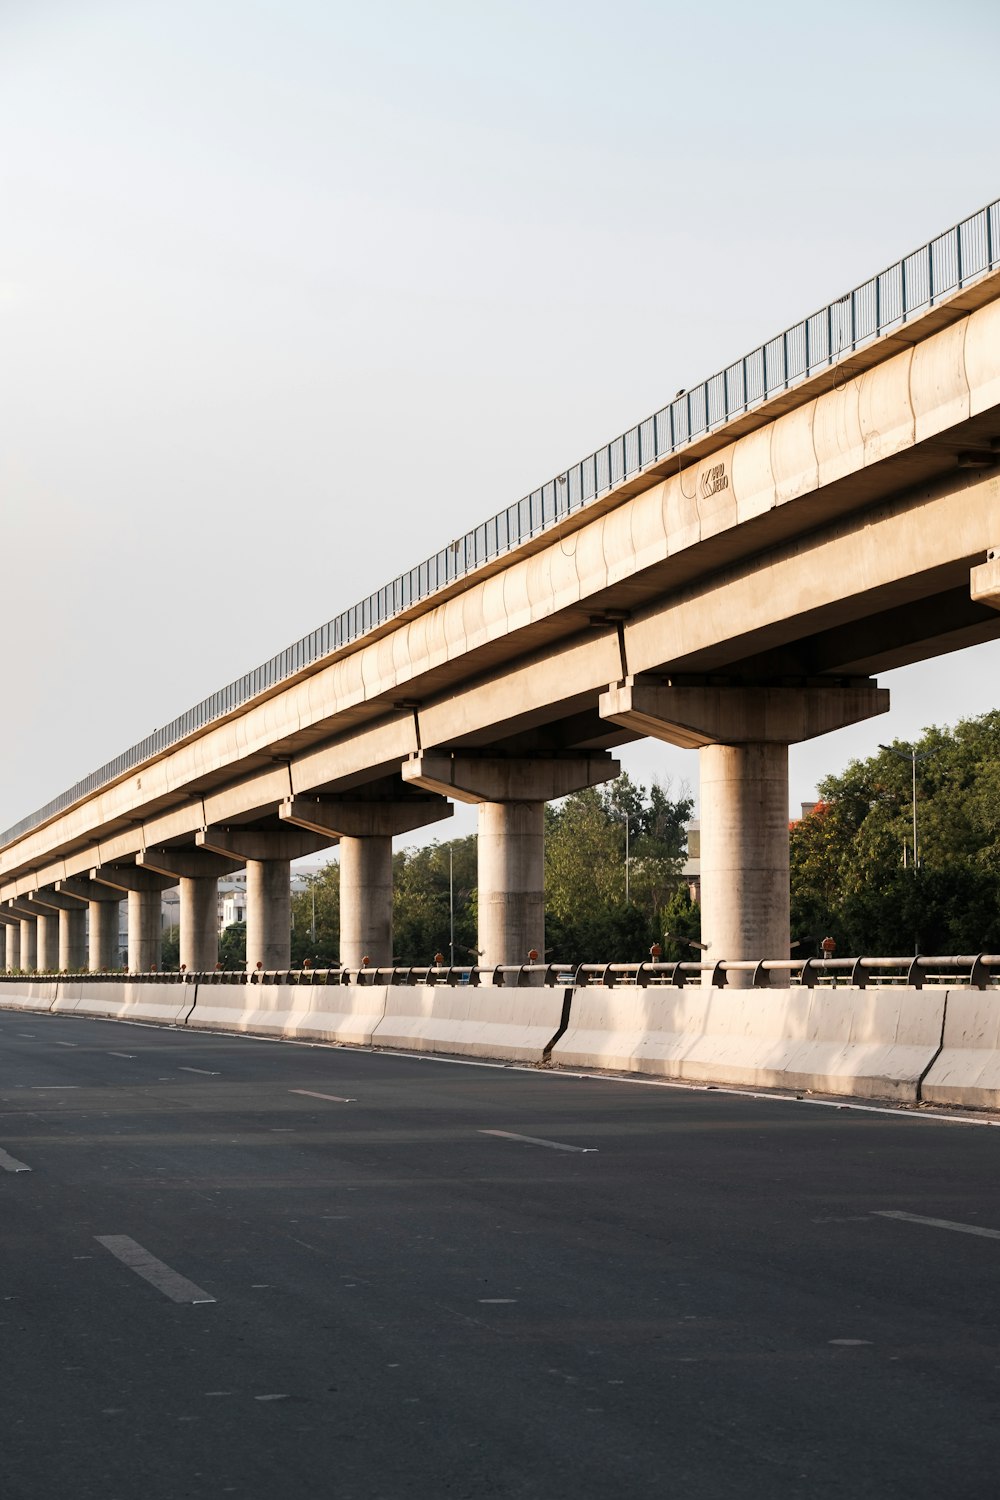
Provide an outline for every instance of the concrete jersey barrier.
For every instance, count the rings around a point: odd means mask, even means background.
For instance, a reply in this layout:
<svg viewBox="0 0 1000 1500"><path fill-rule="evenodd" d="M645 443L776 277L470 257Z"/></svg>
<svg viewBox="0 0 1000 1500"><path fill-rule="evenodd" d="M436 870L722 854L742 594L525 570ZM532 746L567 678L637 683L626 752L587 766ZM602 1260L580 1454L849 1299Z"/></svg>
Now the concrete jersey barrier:
<svg viewBox="0 0 1000 1500"><path fill-rule="evenodd" d="M996 990L948 990L942 1049L923 1082L921 1093L923 1099L941 1104L993 1110L1000 1109L1000 993Z"/></svg>
<svg viewBox="0 0 1000 1500"><path fill-rule="evenodd" d="M828 988L776 990L683 989L661 988L618 990L592 988L575 992L568 1029L552 1050L553 1064L647 1073L682 1080L765 1087L799 1088L836 1094L917 1101L920 1081L940 1047L945 991L925 990Z"/></svg>
<svg viewBox="0 0 1000 1500"><path fill-rule="evenodd" d="M479 986L387 986L384 1016L373 1036L373 1046L494 1058L501 1060L541 1063L546 1058L551 1042L561 1026L566 992L562 988Z"/></svg>
<svg viewBox="0 0 1000 1500"><path fill-rule="evenodd" d="M181 1025L195 1000L196 985L182 982L149 984L126 981L87 982L79 980L69 980L59 983L57 999L52 1008L54 1013L68 1013L95 1018L144 1021L154 1024Z"/></svg>
<svg viewBox="0 0 1000 1500"><path fill-rule="evenodd" d="M199 985L196 1004L187 1024L196 1028L230 1030L258 1035L315 1040L359 1046L370 1045L374 1030L382 1017L387 990L376 986L250 984L244 985Z"/></svg>
<svg viewBox="0 0 1000 1500"><path fill-rule="evenodd" d="M26 981L16 981L16 986L0 985L0 1007L13 1010L25 1010L39 1012L50 1011L57 997L58 985L53 981Z"/></svg>

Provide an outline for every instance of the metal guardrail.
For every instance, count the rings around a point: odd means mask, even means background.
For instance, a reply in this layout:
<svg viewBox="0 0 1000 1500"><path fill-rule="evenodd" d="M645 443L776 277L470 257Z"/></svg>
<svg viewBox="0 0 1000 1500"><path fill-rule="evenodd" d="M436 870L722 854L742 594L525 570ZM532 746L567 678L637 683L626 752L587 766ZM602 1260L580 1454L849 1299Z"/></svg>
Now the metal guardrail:
<svg viewBox="0 0 1000 1500"><path fill-rule="evenodd" d="M73 804L316 662L350 644L435 592L555 525L622 482L716 428L847 356L1000 265L1000 204L997 200L676 398L667 405L339 615L146 737L1 834L1 848Z"/></svg>
<svg viewBox="0 0 1000 1500"><path fill-rule="evenodd" d="M487 987L547 986L560 988L701 985L708 974L714 987L724 988L743 975L753 988L813 987L844 982L850 987L891 986L920 989L929 984L981 988L1000 987L1000 954L901 957L813 958L785 960L699 962L567 963L504 965L484 969L466 966L403 966L350 970L340 967L271 971L216 970L204 973L163 970L132 974L122 970L94 973L0 972L0 983L33 981L116 982L133 984L194 983L201 985L328 985L403 986L428 985Z"/></svg>

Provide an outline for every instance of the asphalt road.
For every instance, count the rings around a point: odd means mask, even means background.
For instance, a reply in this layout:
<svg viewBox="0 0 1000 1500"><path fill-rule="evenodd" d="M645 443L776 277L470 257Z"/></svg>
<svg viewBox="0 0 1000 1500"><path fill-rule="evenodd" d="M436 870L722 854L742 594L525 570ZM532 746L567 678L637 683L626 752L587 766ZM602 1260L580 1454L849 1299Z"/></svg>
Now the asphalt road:
<svg viewBox="0 0 1000 1500"><path fill-rule="evenodd" d="M788 1101L3 1011L0 1017L0 1484L3 1500L166 1500L233 1495L252 1500L532 1497L573 1500L613 1497L890 1497L936 1492L953 1500L996 1493L1000 1442L1000 1128Z"/></svg>

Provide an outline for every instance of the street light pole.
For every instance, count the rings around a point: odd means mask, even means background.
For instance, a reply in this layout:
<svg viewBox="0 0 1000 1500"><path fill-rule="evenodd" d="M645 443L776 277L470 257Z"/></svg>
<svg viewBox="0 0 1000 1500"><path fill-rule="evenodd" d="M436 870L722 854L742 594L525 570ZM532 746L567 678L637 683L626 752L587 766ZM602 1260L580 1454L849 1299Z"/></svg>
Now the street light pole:
<svg viewBox="0 0 1000 1500"><path fill-rule="evenodd" d="M919 752L913 747L908 747L905 751L894 746L879 744L879 748L900 758L911 762L912 833L913 863L914 876L917 872L919 861L917 799L916 790L916 772L917 762L927 759L935 753L935 749Z"/></svg>
<svg viewBox="0 0 1000 1500"><path fill-rule="evenodd" d="M449 842L449 910L450 932L450 964L454 969L455 961L454 918L454 893L453 870L453 844Z"/></svg>

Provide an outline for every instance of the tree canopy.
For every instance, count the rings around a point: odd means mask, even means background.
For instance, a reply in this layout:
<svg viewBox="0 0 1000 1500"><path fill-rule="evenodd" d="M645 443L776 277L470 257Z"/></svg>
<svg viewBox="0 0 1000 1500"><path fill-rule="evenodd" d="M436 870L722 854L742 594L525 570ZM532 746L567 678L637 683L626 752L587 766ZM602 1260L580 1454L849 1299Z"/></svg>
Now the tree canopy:
<svg viewBox="0 0 1000 1500"><path fill-rule="evenodd" d="M873 955L997 952L1000 941L1000 710L979 717L961 721L952 729L929 728L913 746L898 743L866 761L853 761L843 774L826 777L819 787L821 800L810 814L790 826L792 933L806 948L828 934L844 953ZM913 849L913 750L916 754L917 861Z"/></svg>

